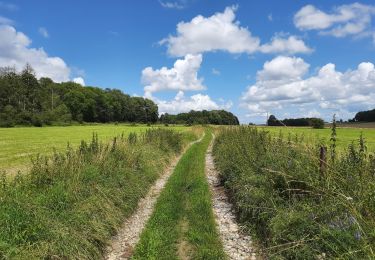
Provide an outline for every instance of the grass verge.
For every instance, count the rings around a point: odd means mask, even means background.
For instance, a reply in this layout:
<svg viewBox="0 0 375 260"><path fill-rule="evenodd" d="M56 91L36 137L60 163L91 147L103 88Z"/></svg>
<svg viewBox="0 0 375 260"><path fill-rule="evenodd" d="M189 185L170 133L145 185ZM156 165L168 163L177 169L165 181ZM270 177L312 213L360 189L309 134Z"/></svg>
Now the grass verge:
<svg viewBox="0 0 375 260"><path fill-rule="evenodd" d="M241 222L245 224L258 240L269 259L375 259L375 157L367 153L363 141L350 145L346 151L339 156L334 153L334 145L327 150L327 161L320 161L320 145L306 146L302 140L294 140L280 136L276 138L266 131L250 127L234 127L224 129L218 134L213 149L215 164L225 185L228 189Z"/></svg>
<svg viewBox="0 0 375 260"><path fill-rule="evenodd" d="M160 196L156 204L154 211L141 236L140 241L136 247L133 259L226 259L223 250L216 228L211 205L211 196L205 174L205 154L212 137L210 131L206 131L206 134L201 142L194 144L183 156L180 160Z"/></svg>
<svg viewBox="0 0 375 260"><path fill-rule="evenodd" d="M146 194L149 188L172 158L182 150L183 143L193 138L193 134L187 134L183 135L174 131L158 129L159 130L149 130L141 134L131 134L127 137L117 137L111 143L104 145L94 136L90 144L83 142L77 150L70 148L64 153L57 153L50 157L39 157L34 162L30 174L20 174L11 180L7 180L4 174L0 182L0 259L97 259L101 258L107 242L125 218L129 216L135 209L140 198Z"/></svg>
<svg viewBox="0 0 375 260"><path fill-rule="evenodd" d="M16 174L18 170L25 170L32 165L30 158L38 154L47 155L51 155L54 149L59 152L63 152L68 142L74 148L79 147L81 140L90 141L92 133L96 133L101 141L106 142L110 141L114 137L122 134L127 137L130 133L143 133L147 130L161 128L182 132L187 130L190 131L193 127L175 126L166 127L161 125L155 125L149 126L145 125L115 124L93 124L87 125L86 125L43 127L26 127L4 128L0 128L0 170L5 170L11 174Z"/></svg>

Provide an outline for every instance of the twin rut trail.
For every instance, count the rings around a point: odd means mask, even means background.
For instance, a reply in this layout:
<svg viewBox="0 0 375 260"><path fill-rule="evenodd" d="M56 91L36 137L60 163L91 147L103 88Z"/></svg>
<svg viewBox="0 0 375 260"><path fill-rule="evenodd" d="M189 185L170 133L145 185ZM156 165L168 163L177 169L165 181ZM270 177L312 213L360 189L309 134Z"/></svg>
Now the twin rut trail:
<svg viewBox="0 0 375 260"><path fill-rule="evenodd" d="M223 188L219 186L219 182L218 175L215 169L211 152L213 139L206 154L206 174L212 195L212 202L216 223L225 252L229 259L256 259L250 238L242 233L235 221L235 216L227 197ZM139 201L137 210L127 219L126 219L116 235L112 239L104 257L105 260L124 259L131 259L134 248L138 242L141 234L146 224L152 213L157 200L160 194L180 159L193 144L201 141L204 135L200 139L189 144L182 154L173 160L171 164L150 189L147 195Z"/></svg>

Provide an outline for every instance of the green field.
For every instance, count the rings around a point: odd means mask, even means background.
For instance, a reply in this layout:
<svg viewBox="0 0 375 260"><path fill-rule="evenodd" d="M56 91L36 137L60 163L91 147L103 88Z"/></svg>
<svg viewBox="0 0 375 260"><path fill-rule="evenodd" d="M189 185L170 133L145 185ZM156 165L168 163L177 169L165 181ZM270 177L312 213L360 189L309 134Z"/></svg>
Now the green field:
<svg viewBox="0 0 375 260"><path fill-rule="evenodd" d="M53 150L62 151L67 147L68 141L71 146L75 147L79 144L81 140L90 140L93 133L97 133L100 141L106 141L123 133L126 135L132 132L141 132L151 127L143 125L132 126L128 124L95 124L93 125L72 126L64 127L44 127L40 128L30 127L4 128L0 128L0 170L5 170L12 173L26 168L30 163L32 157L38 154L51 154ZM369 151L375 151L375 128L337 128L337 144L339 149L343 150L354 140L356 143L362 131ZM322 140L327 143L329 142L331 130L329 128L321 129L316 129L300 127L259 127L278 135L280 130L286 138L288 133L292 133L292 137L296 134L305 134L305 141ZM169 128L182 131L187 128L183 126L174 126ZM160 125L155 127L165 127Z"/></svg>
<svg viewBox="0 0 375 260"><path fill-rule="evenodd" d="M336 131L337 131L337 146L340 150L344 150L353 141L357 144L361 133L362 133L365 140L368 151L375 152L375 128L342 128L338 127ZM331 132L331 128L319 129L314 129L306 127L258 127L264 129L272 133L277 135L281 132L286 139L289 133L293 134L292 135L292 139L297 133L299 135L304 134L306 141L322 141L328 144L330 139Z"/></svg>
<svg viewBox="0 0 375 260"><path fill-rule="evenodd" d="M40 128L30 127L4 128L0 128L0 170L5 170L11 173L24 169L30 164L32 156L39 154L45 155L52 153L54 148L58 151L64 151L68 143L73 147L79 145L81 140L91 141L93 133L97 133L100 141L105 141L122 134L127 135L132 132L142 132L149 128L162 127L161 125L155 126L138 125L134 126L127 124L96 124L92 125L73 126L63 127L44 127ZM175 126L167 128L182 131L187 128L183 126Z"/></svg>

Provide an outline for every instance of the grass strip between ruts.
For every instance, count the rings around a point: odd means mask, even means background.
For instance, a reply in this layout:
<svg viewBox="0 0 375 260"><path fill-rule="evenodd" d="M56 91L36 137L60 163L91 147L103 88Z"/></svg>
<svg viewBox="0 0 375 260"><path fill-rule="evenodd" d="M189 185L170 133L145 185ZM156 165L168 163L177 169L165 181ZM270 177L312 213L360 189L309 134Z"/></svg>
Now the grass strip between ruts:
<svg viewBox="0 0 375 260"><path fill-rule="evenodd" d="M201 142L192 145L180 160L160 196L156 204L154 211L141 236L140 241L136 247L133 259L226 259L216 228L212 210L211 195L205 174L205 154L212 138L211 132L207 130L205 135Z"/></svg>

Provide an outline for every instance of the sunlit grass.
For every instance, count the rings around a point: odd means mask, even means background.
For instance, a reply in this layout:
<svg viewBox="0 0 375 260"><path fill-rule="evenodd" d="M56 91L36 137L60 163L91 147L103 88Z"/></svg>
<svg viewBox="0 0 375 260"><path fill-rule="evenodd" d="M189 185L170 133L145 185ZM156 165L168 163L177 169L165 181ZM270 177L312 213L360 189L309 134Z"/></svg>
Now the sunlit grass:
<svg viewBox="0 0 375 260"><path fill-rule="evenodd" d="M155 207L154 212L144 230L139 243L136 248L133 259L225 259L225 257L215 224L211 203L211 197L208 184L205 175L205 154L211 139L211 133L207 131L205 136L201 142L195 144L186 152L177 165L172 176L170 178L160 196Z"/></svg>
<svg viewBox="0 0 375 260"><path fill-rule="evenodd" d="M329 143L331 132L331 128L319 129L314 129L310 127L270 127L258 127L260 128L270 132L270 133L278 135L281 132L286 138L290 132L292 137L296 134L305 136L305 141L309 141L314 142L320 141L327 144ZM337 146L339 150L343 150L347 148L353 140L356 144L357 142L362 131L365 141L366 145L369 151L375 151L375 128L337 128Z"/></svg>
<svg viewBox="0 0 375 260"><path fill-rule="evenodd" d="M13 179L7 180L1 175L0 185L0 259L101 259L105 248L110 238L125 220L137 207L139 199L145 195L149 188L163 171L173 157L180 153L184 145L197 137L189 131L183 134L159 129L136 135L131 138L121 137L106 144L101 143L95 136L91 142L83 142L78 149L71 149L60 154L55 154L49 158L48 163L42 158L35 162L31 170L31 174L22 174Z"/></svg>
<svg viewBox="0 0 375 260"><path fill-rule="evenodd" d="M30 165L31 157L40 154L45 155L53 153L53 150L62 151L66 148L68 143L73 147L77 147L82 139L88 141L92 138L93 133L97 134L99 139L104 142L118 135L122 134L127 135L132 132L138 133L143 132L147 129L152 128L162 127L179 131L187 130L189 128L182 126L171 126L167 127L160 125L146 126L148 125L138 125L134 126L127 124L95 124L91 125L72 126L62 127L44 127L40 128L32 127L0 128L0 170L5 170L8 172L16 172L17 170L26 168Z"/></svg>

